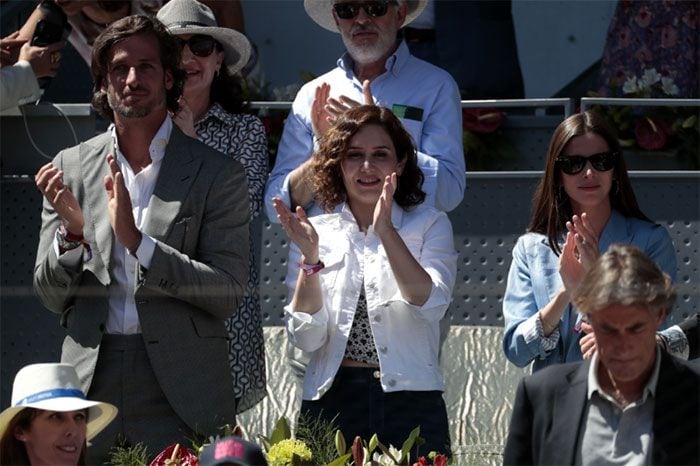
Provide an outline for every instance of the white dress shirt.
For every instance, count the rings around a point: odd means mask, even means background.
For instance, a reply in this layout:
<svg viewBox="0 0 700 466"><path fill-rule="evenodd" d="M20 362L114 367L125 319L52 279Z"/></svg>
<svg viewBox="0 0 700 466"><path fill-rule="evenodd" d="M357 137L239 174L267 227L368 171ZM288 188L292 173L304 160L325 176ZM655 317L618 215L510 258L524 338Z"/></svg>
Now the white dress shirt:
<svg viewBox="0 0 700 466"><path fill-rule="evenodd" d="M379 359L382 389L386 392L409 390L444 390L444 383L438 360L440 340L439 322L447 310L455 281L457 254L454 247L452 227L445 213L423 204L408 212L394 204L392 211L392 223L412 254L431 277L432 289L428 300L421 306L409 304L401 295L383 246L371 226L367 234L361 232L348 206L342 203L334 213L309 218L319 234L319 256L326 266L319 273L323 295L322 308L313 314L294 312L290 303L285 307L288 335L292 343L312 356L304 378L303 399L319 399L330 387L343 358L362 286L364 280L369 319ZM292 244L286 282L292 296L299 272L297 265L300 255L298 248Z"/></svg>
<svg viewBox="0 0 700 466"><path fill-rule="evenodd" d="M105 332L112 334L133 334L140 333L141 329L134 297L136 283L137 267L149 268L155 247L155 240L142 232L142 239L136 252L136 257L128 253L125 247L115 238L112 249L112 281L109 287L109 308ZM124 181L131 198L132 210L136 226L140 231L145 224L149 209L149 202L155 187L172 129L172 119L167 115L150 144L149 151L152 163L136 174L119 149L116 129L112 127L116 159L124 178ZM59 255L59 263L67 267L75 267L80 261L84 248L76 248ZM58 256L58 242L54 240L54 247Z"/></svg>

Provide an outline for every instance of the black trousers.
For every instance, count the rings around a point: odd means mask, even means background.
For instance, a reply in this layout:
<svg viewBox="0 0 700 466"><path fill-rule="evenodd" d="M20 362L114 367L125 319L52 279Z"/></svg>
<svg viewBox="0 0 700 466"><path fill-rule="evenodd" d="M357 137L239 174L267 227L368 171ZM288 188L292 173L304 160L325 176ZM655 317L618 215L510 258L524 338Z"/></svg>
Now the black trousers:
<svg viewBox="0 0 700 466"><path fill-rule="evenodd" d="M318 400L302 400L301 414L320 418L329 422L336 416L335 424L341 431L349 445L357 435L367 442L374 433L385 446L392 445L399 449L415 427L420 427L420 434L427 442L411 452L411 459L427 455L431 450L451 455L449 430L446 407L440 391L412 391L384 392L379 381L377 369L348 367L341 366L329 391Z"/></svg>
<svg viewBox="0 0 700 466"><path fill-rule="evenodd" d="M88 395L89 399L112 403L120 409L118 415L105 429L94 438L88 448L87 454L88 464L106 464L111 449L120 437L132 446L142 441L148 447L148 462L170 444L177 442L189 447L195 434L174 411L165 396L153 372L145 347L142 335L112 335L104 334L93 379Z"/></svg>

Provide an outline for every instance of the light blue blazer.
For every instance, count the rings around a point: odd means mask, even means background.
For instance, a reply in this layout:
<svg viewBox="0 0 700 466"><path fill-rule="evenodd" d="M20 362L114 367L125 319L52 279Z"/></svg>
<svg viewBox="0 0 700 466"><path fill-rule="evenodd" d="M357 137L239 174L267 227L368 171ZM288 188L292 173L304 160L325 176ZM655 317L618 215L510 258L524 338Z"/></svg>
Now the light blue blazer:
<svg viewBox="0 0 700 466"><path fill-rule="evenodd" d="M560 337L556 349L545 352L535 326L538 311L548 304L562 285L558 263L559 259L550 248L546 236L538 233L528 233L520 237L513 251L513 258L509 273L503 308L505 327L503 346L506 357L517 366L524 367L533 361L533 372L552 364L577 361L582 359L578 341L581 335L573 330L577 317L577 312L571 305L564 311L559 326ZM604 252L614 243L631 244L638 247L651 258L675 281L676 271L676 254L670 235L663 226L633 218L626 218L614 209L599 241L600 253ZM672 317L669 313L664 325L671 325Z"/></svg>

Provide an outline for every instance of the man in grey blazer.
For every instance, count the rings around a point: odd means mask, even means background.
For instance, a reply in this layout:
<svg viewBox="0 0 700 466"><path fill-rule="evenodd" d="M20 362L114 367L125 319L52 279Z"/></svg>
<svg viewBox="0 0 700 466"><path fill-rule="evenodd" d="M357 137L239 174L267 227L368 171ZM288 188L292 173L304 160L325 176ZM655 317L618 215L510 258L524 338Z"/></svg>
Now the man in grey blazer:
<svg viewBox="0 0 700 466"><path fill-rule="evenodd" d="M36 184L44 196L41 233L34 275L34 289L45 306L60 315L60 322L67 330L61 360L75 365L85 392L91 397L119 406L119 419L97 437L89 450L90 462L104 461L118 435L124 435L127 443L145 442L152 456L174 441L188 444L194 433L210 435L226 423L235 425L235 400L228 359L224 320L237 308L247 279L248 249L248 205L246 177L240 164L182 134L172 122L168 112L176 109L185 74L178 69L180 53L176 42L157 20L135 15L112 23L95 41L92 62L94 86L93 106L114 124L107 132L62 152L36 173Z"/></svg>
<svg viewBox="0 0 700 466"><path fill-rule="evenodd" d="M504 454L504 465L601 465L632 464L677 465L700 464L700 397L700 369L661 350L656 344L656 331L675 298L675 291L669 277L650 259L634 246L613 245L597 260L573 294L573 303L590 321L596 340L597 350L592 359L581 362L551 366L524 379L518 387Z"/></svg>

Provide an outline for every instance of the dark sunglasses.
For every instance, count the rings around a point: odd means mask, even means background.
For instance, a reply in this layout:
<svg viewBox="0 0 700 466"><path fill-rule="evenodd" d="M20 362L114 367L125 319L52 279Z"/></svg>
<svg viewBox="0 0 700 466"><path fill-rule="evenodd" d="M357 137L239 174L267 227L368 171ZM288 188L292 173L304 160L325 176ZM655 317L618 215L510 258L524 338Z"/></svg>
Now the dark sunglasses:
<svg viewBox="0 0 700 466"><path fill-rule="evenodd" d="M590 162L592 166L596 171L603 172L611 170L614 166L620 152L608 151L588 156L570 155L560 156L556 158L556 161L562 171L563 172L568 175L574 175L580 173L585 167L587 162Z"/></svg>
<svg viewBox="0 0 700 466"><path fill-rule="evenodd" d="M210 36L197 34L199 35L192 35L189 39L185 40L176 36L175 39L182 50L186 44L188 46L193 55L204 58L210 56L214 50L218 46L218 42Z"/></svg>
<svg viewBox="0 0 700 466"><path fill-rule="evenodd" d="M346 20L355 18L359 13L362 8L369 17L380 17L386 14L390 4L396 5L398 1L392 0L373 0L375 1L355 2L347 2L337 3L333 5L334 10L339 18Z"/></svg>

